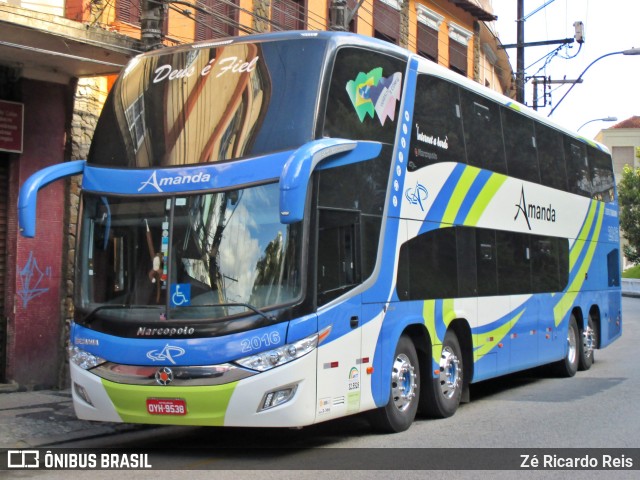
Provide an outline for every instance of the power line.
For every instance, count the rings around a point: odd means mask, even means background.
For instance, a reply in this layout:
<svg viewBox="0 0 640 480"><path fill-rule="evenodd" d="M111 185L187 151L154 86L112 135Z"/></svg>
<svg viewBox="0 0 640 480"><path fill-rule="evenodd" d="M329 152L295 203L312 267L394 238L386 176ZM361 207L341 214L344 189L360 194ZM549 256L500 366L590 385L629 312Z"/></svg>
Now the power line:
<svg viewBox="0 0 640 480"><path fill-rule="evenodd" d="M253 19L264 22L273 30L286 30L289 21L299 22L308 29L326 30L328 19L315 12L310 11L300 2L292 1L287 4L290 8L285 7L283 2L273 2L271 6L271 18L275 12L280 22L270 18L265 18L252 11L241 7L236 0L217 0L217 3L226 5L237 12L243 12ZM178 0L165 2L161 0L149 0L154 3L167 5L169 9L187 17L196 24L206 28L217 36L229 36L229 32L220 29L197 16L211 17L219 22L229 26L235 30L250 34L259 32L254 28L236 20L237 15L224 15L212 10L208 4L199 0L193 2ZM375 21L366 21L360 11L356 12L355 18L372 29L384 27L393 31L399 31L400 19L397 25L391 24L385 19L381 21L379 16L374 16L375 6L375 0L363 2L360 9ZM113 0L105 0L98 12L94 11L93 24L109 30L110 26L101 20L109 9L118 10ZM450 42L455 40L446 41L444 33L438 30L437 40L438 50L438 63L445 64L443 51L450 47ZM418 32L416 28L409 28L407 35L407 47L413 51L417 51L418 41ZM447 14L450 19L464 24L464 20L459 17L457 13L439 2L435 1L434 5ZM188 42L192 41L191 37L177 36L169 31L164 34L165 39L173 43ZM126 2L131 6L130 11L136 7L139 9L140 0L115 0L121 2ZM186 9L178 7L181 5L193 9L195 14ZM501 67L493 65L497 70Z"/></svg>

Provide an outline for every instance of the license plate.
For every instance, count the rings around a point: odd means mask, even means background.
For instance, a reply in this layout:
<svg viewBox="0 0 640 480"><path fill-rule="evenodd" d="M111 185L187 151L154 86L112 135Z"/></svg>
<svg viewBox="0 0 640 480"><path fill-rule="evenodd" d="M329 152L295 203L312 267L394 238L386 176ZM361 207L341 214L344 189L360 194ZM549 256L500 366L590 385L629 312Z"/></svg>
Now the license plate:
<svg viewBox="0 0 640 480"><path fill-rule="evenodd" d="M146 402L148 413L154 415L187 415L186 401L182 399L170 399L148 398Z"/></svg>

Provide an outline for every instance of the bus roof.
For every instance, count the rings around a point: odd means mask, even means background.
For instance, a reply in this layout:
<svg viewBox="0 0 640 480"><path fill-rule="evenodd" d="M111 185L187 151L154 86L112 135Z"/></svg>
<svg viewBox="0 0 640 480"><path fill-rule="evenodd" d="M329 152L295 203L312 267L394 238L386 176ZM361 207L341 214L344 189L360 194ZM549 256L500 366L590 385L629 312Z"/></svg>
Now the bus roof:
<svg viewBox="0 0 640 480"><path fill-rule="evenodd" d="M540 123L544 124L575 138L587 144L609 153L610 153L606 146L594 140L581 136L576 132L554 121L525 105L518 102L513 99L480 84L472 80L416 54L412 54L413 58L417 59L419 63L418 71L424 73L436 76L452 82L475 92L512 109L516 110Z"/></svg>
<svg viewBox="0 0 640 480"><path fill-rule="evenodd" d="M431 61L394 44L376 38L348 32L292 30L294 31L271 32L211 40L202 41L174 46L143 53L137 57L153 56L204 48L209 48L241 43L254 43L308 39L319 39L324 40L334 48L346 45L374 48L379 51L405 59L416 59L418 63L420 72L437 76L462 86L532 118L536 121L547 125L605 152L610 153L606 146L594 140L581 136L576 132L554 121L525 105L520 103L515 100Z"/></svg>

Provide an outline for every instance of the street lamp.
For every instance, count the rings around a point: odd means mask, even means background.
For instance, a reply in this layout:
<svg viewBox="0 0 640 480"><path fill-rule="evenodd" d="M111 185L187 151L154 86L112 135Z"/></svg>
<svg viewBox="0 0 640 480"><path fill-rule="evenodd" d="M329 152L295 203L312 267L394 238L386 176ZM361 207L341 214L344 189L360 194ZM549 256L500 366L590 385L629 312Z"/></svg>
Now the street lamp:
<svg viewBox="0 0 640 480"><path fill-rule="evenodd" d="M608 116L608 117L593 119L586 122L577 129L578 132L585 126L590 123L598 121L609 122L613 122L618 120L618 118L613 116Z"/></svg>
<svg viewBox="0 0 640 480"><path fill-rule="evenodd" d="M575 84L579 82L590 67L600 60L606 57L619 54L626 55L640 55L640 48L631 48L631 49L604 54L593 61L587 66L563 96L556 104L547 116L550 117L564 99L569 93L575 85Z"/></svg>

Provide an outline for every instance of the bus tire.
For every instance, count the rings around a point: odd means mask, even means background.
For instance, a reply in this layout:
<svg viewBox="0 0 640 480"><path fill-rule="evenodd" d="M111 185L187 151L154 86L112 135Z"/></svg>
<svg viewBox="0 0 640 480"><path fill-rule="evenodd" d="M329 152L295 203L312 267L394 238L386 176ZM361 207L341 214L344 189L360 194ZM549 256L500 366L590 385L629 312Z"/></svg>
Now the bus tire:
<svg viewBox="0 0 640 480"><path fill-rule="evenodd" d="M554 364L555 372L562 377L573 377L576 373L578 369L580 345L581 341L576 319L572 312L569 322L567 336L567 352L564 358Z"/></svg>
<svg viewBox="0 0 640 480"><path fill-rule="evenodd" d="M451 416L456 412L461 400L464 383L464 368L462 352L456 335L453 330L448 330L443 341L437 377L425 380L421 405L421 412L432 418L446 418Z"/></svg>
<svg viewBox="0 0 640 480"><path fill-rule="evenodd" d="M370 421L376 430L386 433L395 433L407 430L415 419L420 396L420 375L418 358L414 344L408 336L402 334L396 347L392 368L389 400L386 406L374 410L370 415Z"/></svg>
<svg viewBox="0 0 640 480"><path fill-rule="evenodd" d="M579 360L578 369L582 371L588 370L592 365L595 360L595 348L596 350L598 340L597 336L597 332L591 313L588 317L587 325L583 332L580 344Z"/></svg>

